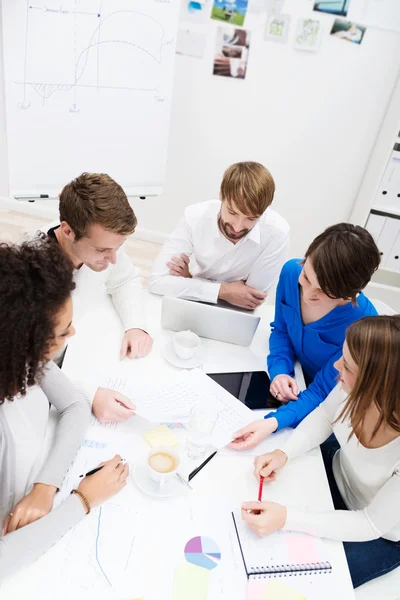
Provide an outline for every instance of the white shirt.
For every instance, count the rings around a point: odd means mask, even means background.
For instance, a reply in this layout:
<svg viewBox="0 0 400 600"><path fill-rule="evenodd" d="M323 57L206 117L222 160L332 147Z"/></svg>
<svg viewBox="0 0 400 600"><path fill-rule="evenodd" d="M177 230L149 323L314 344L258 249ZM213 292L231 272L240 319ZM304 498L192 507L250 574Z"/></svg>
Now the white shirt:
<svg viewBox="0 0 400 600"><path fill-rule="evenodd" d="M116 310L122 322L125 331L135 328L148 331L145 320L142 296L142 286L140 274L140 269L134 266L122 247L117 252L117 259L115 264L109 264L105 270L98 272L94 271L84 264L78 269L74 269L74 281L76 286L72 293L73 309L73 322L75 326L79 326L79 322L97 301L98 295L106 290L111 296ZM75 386L84 396L91 406L98 386L86 379L86 381L74 381ZM47 225L40 230L47 234L50 230L59 226L59 221ZM64 348L53 360L58 364L64 353ZM32 239L35 235L31 234L28 238Z"/></svg>
<svg viewBox="0 0 400 600"><path fill-rule="evenodd" d="M74 270L74 280L76 287L72 294L74 314L75 325L85 313L90 309L100 292L105 289L111 295L113 303L126 331L133 328L146 330L145 320L142 303L140 269L135 267L121 247L117 252L117 260L115 264L109 264L105 270L98 272L94 271L84 264L78 269ZM46 233L51 229L59 226L59 221L46 226L42 231Z"/></svg>
<svg viewBox="0 0 400 600"><path fill-rule="evenodd" d="M267 209L253 228L245 237L235 244L228 240L220 231L218 221L221 205L220 200L211 200L187 207L181 220L166 242L155 260L149 280L149 289L154 293L213 303L217 302L221 283L243 281L260 291L267 291L278 276L281 268L287 257L289 238L289 225L281 216L270 208ZM183 252L190 257L190 270L193 278L178 277L170 275L166 263Z"/></svg>
<svg viewBox="0 0 400 600"><path fill-rule="evenodd" d="M336 421L343 408L347 396L338 384L322 404L306 417L289 439L281 448L290 459L301 454L325 441L333 431L341 447L334 456L333 469L335 480L348 511L341 510L309 513L293 507L288 507L285 529L305 532L315 536L330 538L343 541L367 541L381 537L394 541L400 540L400 436L396 437L393 441L379 448L370 449L363 446L354 435L348 439L352 430L349 419Z"/></svg>

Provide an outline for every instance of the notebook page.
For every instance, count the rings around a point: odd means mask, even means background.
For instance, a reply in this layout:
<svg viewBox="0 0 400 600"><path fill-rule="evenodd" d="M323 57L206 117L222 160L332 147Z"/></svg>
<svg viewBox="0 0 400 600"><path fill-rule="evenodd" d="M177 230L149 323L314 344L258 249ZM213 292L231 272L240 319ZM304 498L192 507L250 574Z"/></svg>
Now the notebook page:
<svg viewBox="0 0 400 600"><path fill-rule="evenodd" d="M268 571L278 573L284 571L290 572L297 570L311 571L325 568L330 569L329 559L326 553L323 540L301 533L280 530L269 536L261 538L243 522L240 514L235 513L235 521L242 550L248 573L253 574Z"/></svg>

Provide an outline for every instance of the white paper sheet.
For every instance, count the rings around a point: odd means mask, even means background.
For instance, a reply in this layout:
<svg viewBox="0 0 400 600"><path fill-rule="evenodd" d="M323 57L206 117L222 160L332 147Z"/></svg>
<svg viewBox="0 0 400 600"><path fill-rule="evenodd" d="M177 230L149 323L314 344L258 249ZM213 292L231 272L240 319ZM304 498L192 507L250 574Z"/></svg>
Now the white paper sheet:
<svg viewBox="0 0 400 600"><path fill-rule="evenodd" d="M399 0L351 0L347 17L348 20L358 22L362 25L400 32L400 5Z"/></svg>
<svg viewBox="0 0 400 600"><path fill-rule="evenodd" d="M176 53L182 55L189 56L200 59L204 57L205 47L207 38L206 34L197 32L187 28L180 28L178 31L176 46Z"/></svg>
<svg viewBox="0 0 400 600"><path fill-rule="evenodd" d="M114 375L105 379L107 386L120 391L132 399L137 408L136 413L152 422L187 422L192 408L195 404L199 403L212 405L218 412L218 420L210 441L211 445L218 449L222 448L232 440L232 433L254 420L254 413L209 377L200 371L193 370L189 372L182 372L159 385L149 385L139 388L135 383Z"/></svg>

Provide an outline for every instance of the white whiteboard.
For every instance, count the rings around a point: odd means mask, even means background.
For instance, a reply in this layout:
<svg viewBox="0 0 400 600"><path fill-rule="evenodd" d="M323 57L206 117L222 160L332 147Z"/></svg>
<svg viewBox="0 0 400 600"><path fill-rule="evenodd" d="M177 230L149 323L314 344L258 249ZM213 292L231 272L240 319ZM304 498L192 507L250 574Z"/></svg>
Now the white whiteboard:
<svg viewBox="0 0 400 600"><path fill-rule="evenodd" d="M165 176L176 35L180 0L62 0L2 0L9 184L11 196L35 193L54 196L64 184L84 171L107 173L123 186L128 195L147 195L160 193Z"/></svg>

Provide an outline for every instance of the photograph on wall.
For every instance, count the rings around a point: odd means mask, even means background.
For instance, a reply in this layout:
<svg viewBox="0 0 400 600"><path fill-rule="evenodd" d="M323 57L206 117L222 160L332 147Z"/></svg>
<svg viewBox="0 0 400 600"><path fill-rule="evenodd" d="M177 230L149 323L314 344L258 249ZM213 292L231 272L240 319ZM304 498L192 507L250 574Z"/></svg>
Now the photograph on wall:
<svg viewBox="0 0 400 600"><path fill-rule="evenodd" d="M365 27L350 21L343 20L339 19L335 19L331 32L332 36L358 44L362 42L366 29Z"/></svg>
<svg viewBox="0 0 400 600"><path fill-rule="evenodd" d="M290 15L282 14L278 14L280 15L270 17L267 19L264 37L265 41L274 41L284 43L288 41L289 30L291 18Z"/></svg>
<svg viewBox="0 0 400 600"><path fill-rule="evenodd" d="M211 18L230 24L234 25L243 26L248 6L248 0L214 0L214 2L211 14Z"/></svg>
<svg viewBox="0 0 400 600"><path fill-rule="evenodd" d="M213 74L217 76L228 77L239 79L244 79L246 75L250 44L250 32L243 29L236 29L224 27L217 27L217 35L216 48L213 66Z"/></svg>
<svg viewBox="0 0 400 600"><path fill-rule="evenodd" d="M343 0L341 1L315 1L314 6L314 10L317 11L340 16L347 16L347 14L351 0Z"/></svg>
<svg viewBox="0 0 400 600"><path fill-rule="evenodd" d="M182 0L181 5L180 17L183 22L193 23L200 24L204 24L210 16L211 6L210 0Z"/></svg>
<svg viewBox="0 0 400 600"><path fill-rule="evenodd" d="M297 49L312 51L316 51L319 49L321 38L321 22L318 20L300 18L298 21L294 46Z"/></svg>

